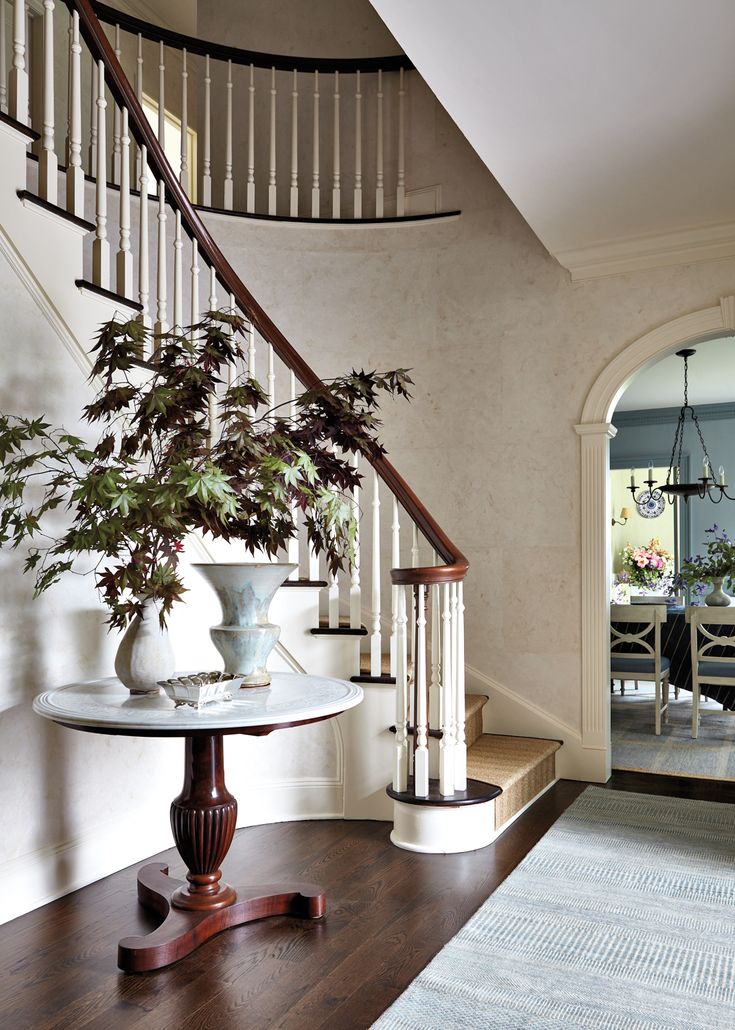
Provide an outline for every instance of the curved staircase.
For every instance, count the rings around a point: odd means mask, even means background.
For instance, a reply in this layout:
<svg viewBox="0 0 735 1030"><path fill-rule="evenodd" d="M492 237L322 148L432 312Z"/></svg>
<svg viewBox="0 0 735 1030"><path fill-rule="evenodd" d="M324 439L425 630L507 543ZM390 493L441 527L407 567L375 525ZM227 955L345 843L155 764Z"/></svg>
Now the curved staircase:
<svg viewBox="0 0 735 1030"><path fill-rule="evenodd" d="M294 511L297 533L286 557L300 566L294 578L279 591L273 616L283 627L279 658L285 668L350 678L364 685L365 703L339 719L344 747L344 816L395 820L394 841L403 847L436 852L471 850L486 845L555 780L554 757L560 743L483 733L486 696L465 695L463 582L469 563L385 457L369 463L355 456L364 473L365 504L356 490L352 502L360 516L360 549L367 560L342 577L330 576L308 547ZM55 115L53 45L32 71L42 79L35 92L45 98L38 131L28 126L28 74L24 59L25 3L15 0L14 60L5 97L10 111L0 114L0 245L84 372L91 367L84 353L98 326L119 311L162 329L196 323L200 310L225 306L237 310L249 324L248 370L266 382L270 399L294 400L298 382L309 389L321 382L256 301L223 256L179 183L89 0L69 0L69 106L64 119ZM97 112L90 125L89 175L83 176L81 110ZM67 167L56 160L54 126L67 123ZM83 43L95 70L92 85L79 74ZM45 38L54 38L53 3L44 5ZM40 148L34 162L26 151L30 145ZM113 256L111 242L117 236L120 245Z"/></svg>

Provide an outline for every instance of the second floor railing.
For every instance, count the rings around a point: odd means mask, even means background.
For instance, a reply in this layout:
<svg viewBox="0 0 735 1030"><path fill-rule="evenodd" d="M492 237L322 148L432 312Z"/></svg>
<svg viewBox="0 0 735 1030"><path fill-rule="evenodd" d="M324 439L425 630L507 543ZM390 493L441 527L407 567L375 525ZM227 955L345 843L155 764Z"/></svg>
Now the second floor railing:
<svg viewBox="0 0 735 1030"><path fill-rule="evenodd" d="M197 322L201 311L224 306L240 314L248 325L247 371L265 385L271 403L294 401L298 386L317 388L322 382L255 299L224 256L190 200L88 0L68 0L68 115L65 128L66 174L59 176L54 96L57 73L54 18L58 4L45 0L43 26L41 149L39 160L39 191L43 199L82 219L93 189L94 229L89 258L94 289L115 290L139 309L141 318L159 332ZM347 574L328 576L326 619L328 628L366 632L367 648L356 675L378 683L396 684L396 725L393 785L396 791L427 797L432 772L438 781L437 792L449 801L466 786L466 747L464 737L464 581L469 563L385 456L370 461L354 455L364 480L351 499L359 519L358 560ZM24 1L14 0L13 62L4 99L11 117L27 125L29 96ZM286 557L298 566L296 578L319 582L325 569L307 545L305 529L294 509L295 532ZM94 185L87 184L82 170L82 109L94 105ZM438 730L440 752L430 763L430 730ZM119 189L111 192L107 182L116 167ZM81 73L85 64L95 70L88 79ZM110 135L110 123L120 129Z"/></svg>
<svg viewBox="0 0 735 1030"><path fill-rule="evenodd" d="M249 51L167 31L96 2L92 9L105 25L116 54L156 130L157 135L190 200L205 206L262 215L314 219L377 219L406 216L406 93L412 65L404 55L358 59L323 59L291 57ZM119 140L121 125L116 123L112 136Z"/></svg>

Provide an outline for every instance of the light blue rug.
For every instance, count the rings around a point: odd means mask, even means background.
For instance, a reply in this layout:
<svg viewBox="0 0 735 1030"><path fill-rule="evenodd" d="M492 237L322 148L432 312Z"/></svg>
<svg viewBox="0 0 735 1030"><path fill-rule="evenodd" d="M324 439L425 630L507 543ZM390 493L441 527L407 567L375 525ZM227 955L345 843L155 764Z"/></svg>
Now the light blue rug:
<svg viewBox="0 0 735 1030"><path fill-rule="evenodd" d="M580 1027L619 1030L731 1030L735 1025L735 806L590 788L581 795L509 877L373 1026L382 1030L569 1030Z"/></svg>
<svg viewBox="0 0 735 1030"><path fill-rule="evenodd" d="M641 682L639 691L634 691L631 684L623 697L616 692L611 698L612 766L618 769L735 781L735 712L723 712L722 705L702 699L699 738L691 738L692 695L682 690L678 701L671 695L668 721L663 723L661 736L655 736L653 689L651 684Z"/></svg>

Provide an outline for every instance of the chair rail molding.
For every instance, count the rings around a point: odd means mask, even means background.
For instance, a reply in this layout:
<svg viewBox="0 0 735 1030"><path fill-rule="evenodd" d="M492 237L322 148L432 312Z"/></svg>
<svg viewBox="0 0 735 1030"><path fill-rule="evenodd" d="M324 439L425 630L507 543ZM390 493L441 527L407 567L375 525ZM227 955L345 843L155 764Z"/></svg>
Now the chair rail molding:
<svg viewBox="0 0 735 1030"><path fill-rule="evenodd" d="M579 424L574 427L580 438L581 463L582 681L582 747L601 751L604 780L609 777L611 765L609 682L609 648L610 626L609 612L610 552L610 519L609 443L617 431L612 421L616 405L632 378L659 357L691 343L721 335L735 335L735 294L720 298L720 304L683 315L648 332L627 346L600 372L586 399Z"/></svg>

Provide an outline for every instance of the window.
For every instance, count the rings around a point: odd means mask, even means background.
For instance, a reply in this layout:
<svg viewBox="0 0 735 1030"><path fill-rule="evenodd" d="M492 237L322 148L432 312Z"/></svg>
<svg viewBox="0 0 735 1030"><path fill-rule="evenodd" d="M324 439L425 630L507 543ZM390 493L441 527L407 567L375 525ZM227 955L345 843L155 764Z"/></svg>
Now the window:
<svg viewBox="0 0 735 1030"><path fill-rule="evenodd" d="M165 125L163 151L178 179L180 179L181 162L181 121L168 111L164 110ZM196 203L197 133L187 126L187 145L188 159L186 192L192 203ZM156 101L144 94L142 98L142 106L145 114L152 128L157 132L159 107ZM154 183L149 189L149 195L155 195L157 191Z"/></svg>

